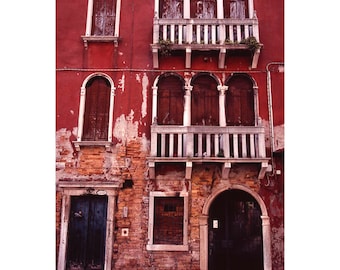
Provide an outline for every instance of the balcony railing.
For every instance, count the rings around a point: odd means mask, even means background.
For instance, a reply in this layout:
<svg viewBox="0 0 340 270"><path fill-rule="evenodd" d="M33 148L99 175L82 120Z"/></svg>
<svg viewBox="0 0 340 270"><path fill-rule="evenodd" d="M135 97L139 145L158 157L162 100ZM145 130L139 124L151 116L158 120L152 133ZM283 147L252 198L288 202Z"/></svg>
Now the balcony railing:
<svg viewBox="0 0 340 270"><path fill-rule="evenodd" d="M238 43L247 38L253 36L259 41L258 21L257 18L251 19L172 19L156 19L155 17L154 22L153 43L156 44L163 40L167 40L174 44L215 44Z"/></svg>
<svg viewBox="0 0 340 270"><path fill-rule="evenodd" d="M188 158L193 159L197 158L216 159L245 159L249 160L259 158L265 158L265 136L263 127L243 126L244 127L232 126L225 127L205 126L163 126L155 125L151 127L151 157L166 158Z"/></svg>
<svg viewBox="0 0 340 270"><path fill-rule="evenodd" d="M158 52L161 48L161 44L165 42L171 45L171 49L176 50L185 50L187 55L186 60L186 68L190 68L191 50L220 50L219 61L219 68L224 68L224 58L227 49L250 49L247 45L241 43L248 38L254 37L259 44L259 35L258 20L255 15L253 19L167 19L162 19L154 18L153 40L153 44L151 45L154 57L154 67L158 69ZM259 49L253 52L253 57L251 67L255 68L257 65Z"/></svg>

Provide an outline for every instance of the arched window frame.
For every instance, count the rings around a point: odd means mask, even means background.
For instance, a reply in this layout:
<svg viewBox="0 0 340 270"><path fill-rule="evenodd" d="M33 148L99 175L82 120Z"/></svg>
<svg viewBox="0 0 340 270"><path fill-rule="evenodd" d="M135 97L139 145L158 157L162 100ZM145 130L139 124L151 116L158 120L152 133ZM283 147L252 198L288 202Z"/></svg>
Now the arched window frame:
<svg viewBox="0 0 340 270"><path fill-rule="evenodd" d="M170 73L164 73L156 77L156 78L154 81L152 88L153 92L152 99L152 122L153 124L157 124L158 118L157 120L158 110L158 89L159 89L158 85L160 80L165 76L174 76L179 78L183 83L183 87L185 87L185 85L184 81L182 77L176 73L172 72L168 72ZM184 110L185 112L185 107Z"/></svg>
<svg viewBox="0 0 340 270"><path fill-rule="evenodd" d="M185 105L186 105L188 109L184 110L190 115L185 118L189 119L187 121L187 126L191 125L191 108L192 96L191 91L192 93L193 86L192 84L195 79L196 78L200 76L205 75L212 77L216 82L217 86L215 91L219 91L219 98L218 102L219 106L219 126L225 126L225 117L223 111L224 113L224 106L225 105L221 106L221 99L223 99L224 93L223 89L222 84L219 78L214 75L214 74L206 72L201 72L203 73L198 73L192 77L188 83L188 85L186 88L186 94L188 97L186 100Z"/></svg>
<svg viewBox="0 0 340 270"><path fill-rule="evenodd" d="M84 80L80 90L80 100L78 120L77 140L74 142L76 150L79 151L81 145L104 145L108 151L109 150L112 142L113 115L114 104L115 88L113 80L105 73L98 72L90 75ZM86 87L88 82L95 77L101 77L109 81L110 87L110 95L109 116L108 131L107 141L82 141L84 122L84 118L86 98Z"/></svg>
<svg viewBox="0 0 340 270"><path fill-rule="evenodd" d="M223 86L227 92L228 90L228 84L229 80L233 78L235 76L243 76L247 78L251 81L253 86L252 85L254 100L254 126L258 126L262 124L261 123L259 115L259 110L258 91L258 87L256 82L253 77L245 73L232 73L227 79L224 86ZM225 104L225 99L224 102L223 104ZM226 115L225 112L224 115Z"/></svg>

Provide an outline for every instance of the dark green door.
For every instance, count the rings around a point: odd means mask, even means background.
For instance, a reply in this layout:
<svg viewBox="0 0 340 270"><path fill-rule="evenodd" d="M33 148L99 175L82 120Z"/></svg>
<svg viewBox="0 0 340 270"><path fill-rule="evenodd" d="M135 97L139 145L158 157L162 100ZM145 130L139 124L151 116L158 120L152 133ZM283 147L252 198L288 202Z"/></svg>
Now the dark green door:
<svg viewBox="0 0 340 270"><path fill-rule="evenodd" d="M227 190L219 195L213 202L210 209L209 214L209 270L263 270L263 253L262 232L261 211L259 206L255 199L246 192L239 190Z"/></svg>
<svg viewBox="0 0 340 270"><path fill-rule="evenodd" d="M107 196L101 196L87 195L85 196L77 196L71 197L71 208L69 221L67 253L67 269L70 270L77 269L81 270L100 269L104 269L105 248L106 230L107 204Z"/></svg>

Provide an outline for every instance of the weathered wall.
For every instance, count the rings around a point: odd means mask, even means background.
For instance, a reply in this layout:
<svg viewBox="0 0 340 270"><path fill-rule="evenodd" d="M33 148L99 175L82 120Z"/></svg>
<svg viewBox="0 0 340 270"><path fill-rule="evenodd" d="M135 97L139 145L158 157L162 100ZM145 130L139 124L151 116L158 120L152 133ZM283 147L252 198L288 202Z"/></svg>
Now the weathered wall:
<svg viewBox="0 0 340 270"><path fill-rule="evenodd" d="M152 39L152 24L154 0L136 1L122 1L122 7L119 45L90 43L86 50L81 37L85 32L87 1L57 0L56 5L56 69L56 181L107 181L119 179L122 185L125 178L132 176L134 184L132 189L119 189L117 203L113 258L113 269L199 269L199 223L198 219L207 198L216 187L221 184L219 169L214 165L193 166L192 180L186 182L181 172L167 171L166 176L158 175L155 181L148 180L146 157L149 153L151 115L152 85L156 77L164 71L174 71L185 77L192 76L199 70L210 71L219 77L223 83L232 72L245 72L251 75L258 85L259 97L259 114L266 129L267 147L269 147L269 137L267 87L265 67L270 62L283 60L283 1L253 0L259 21L260 37L263 47L257 69L249 70L249 58L236 55L227 55L225 70L217 70L217 54L198 55L192 57L192 70L184 71L184 56L160 57L160 70L153 70L150 46ZM76 139L81 85L87 76L96 71L104 72L113 79L116 88L115 95L113 128L114 144L111 154L107 152L101 147L85 148L78 153L71 142ZM189 190L189 252L146 252L149 197L149 192L156 190L183 190ZM284 215L283 208L283 154L277 153L275 157L277 169L281 170L281 175L265 177L262 181L256 180L256 174L251 167L234 167L230 174L230 182L244 185L259 193L265 202L271 219L273 270L283 270L283 219ZM276 149L284 149L284 132L283 73L272 73L272 84L275 143ZM57 253L60 239L61 195L57 188L56 197L56 233ZM121 234L121 228L129 228L129 236L124 238ZM125 167L125 157L131 158L130 168ZM126 205L128 209L128 218L123 218L123 209Z"/></svg>

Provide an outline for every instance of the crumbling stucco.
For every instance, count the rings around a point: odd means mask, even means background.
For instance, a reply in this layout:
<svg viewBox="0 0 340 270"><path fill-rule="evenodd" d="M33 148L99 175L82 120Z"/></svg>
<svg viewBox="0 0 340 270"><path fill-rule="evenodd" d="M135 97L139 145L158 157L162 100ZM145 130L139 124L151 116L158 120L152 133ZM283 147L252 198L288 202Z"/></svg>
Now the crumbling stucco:
<svg viewBox="0 0 340 270"><path fill-rule="evenodd" d="M121 93L123 93L125 90L125 75L123 74L121 78L121 79L118 80L118 87L116 88L121 89Z"/></svg>
<svg viewBox="0 0 340 270"><path fill-rule="evenodd" d="M134 117L134 113L132 109L129 115L125 116L125 114L123 114L117 118L114 126L113 135L124 144L128 143L131 140L137 138L138 134L138 121L133 122Z"/></svg>
<svg viewBox="0 0 340 270"><path fill-rule="evenodd" d="M274 126L274 151L282 149L284 149L284 124L280 125L278 125ZM261 119L263 120L261 122L265 129L265 139L266 147L270 148L270 135L269 122L265 120Z"/></svg>
<svg viewBox="0 0 340 270"><path fill-rule="evenodd" d="M141 117L144 118L147 114L147 91L149 83L149 80L145 72L141 78L140 74L136 74L136 79L140 84L141 82L142 88L142 96L141 113Z"/></svg>

